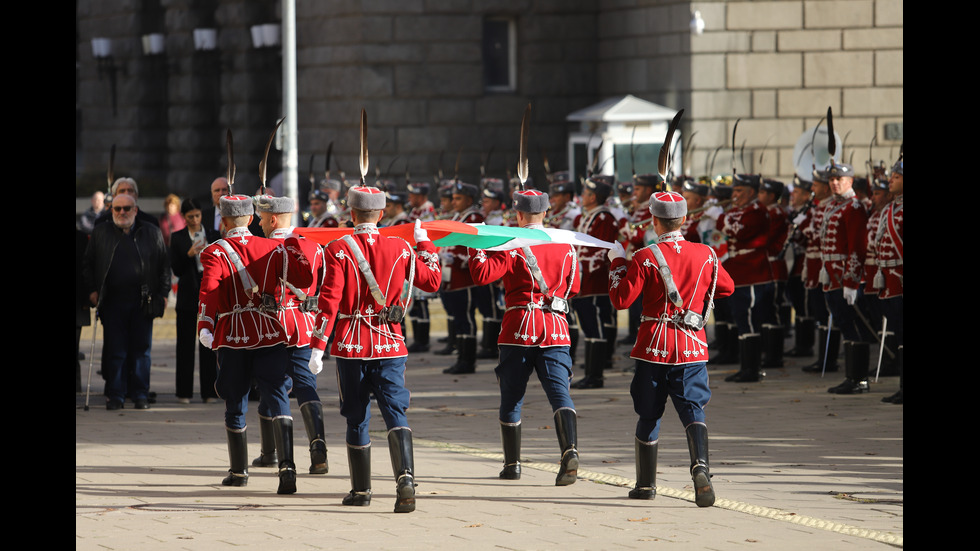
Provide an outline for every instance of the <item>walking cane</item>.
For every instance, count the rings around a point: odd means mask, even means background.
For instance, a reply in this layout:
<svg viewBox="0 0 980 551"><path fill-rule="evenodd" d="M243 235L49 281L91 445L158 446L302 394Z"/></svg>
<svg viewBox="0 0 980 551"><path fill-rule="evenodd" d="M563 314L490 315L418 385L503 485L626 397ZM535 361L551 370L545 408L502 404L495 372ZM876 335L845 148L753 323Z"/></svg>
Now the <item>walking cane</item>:
<svg viewBox="0 0 980 551"><path fill-rule="evenodd" d="M88 372L86 394L84 407L84 411L89 411L89 401L91 385L91 379L94 361L94 355L95 339L98 323L99 316L98 315L98 310L96 310L92 330L92 337L90 353L90 368Z"/></svg>
<svg viewBox="0 0 980 551"><path fill-rule="evenodd" d="M822 367L821 376L823 379L825 372L828 358L829 354L829 349L831 337L832 324L833 320L833 314L829 312L828 316L827 331L827 338L825 348L825 352L824 361Z"/></svg>
<svg viewBox="0 0 980 551"><path fill-rule="evenodd" d="M887 317L883 316L882 329L880 343L879 357L878 359L875 378L875 381L877 384L881 365L883 353L885 349L884 342L885 344L885 337L887 334Z"/></svg>

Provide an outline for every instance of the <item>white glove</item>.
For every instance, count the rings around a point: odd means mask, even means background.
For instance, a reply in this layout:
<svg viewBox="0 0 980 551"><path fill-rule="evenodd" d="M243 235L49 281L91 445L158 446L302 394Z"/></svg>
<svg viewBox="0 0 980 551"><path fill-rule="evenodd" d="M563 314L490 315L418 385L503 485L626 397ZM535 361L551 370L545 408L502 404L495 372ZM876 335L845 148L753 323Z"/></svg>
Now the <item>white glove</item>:
<svg viewBox="0 0 980 551"><path fill-rule="evenodd" d="M704 216L709 218L716 219L724 213L723 207L715 205L709 208L705 211Z"/></svg>
<svg viewBox="0 0 980 551"><path fill-rule="evenodd" d="M199 339L202 345L209 349L211 349L213 342L213 336L211 332L207 329L202 329L200 332Z"/></svg>
<svg viewBox="0 0 980 551"><path fill-rule="evenodd" d="M610 262L618 258L625 258L625 249L619 241L615 242L615 247L608 250L607 255L610 261Z"/></svg>
<svg viewBox="0 0 980 551"><path fill-rule="evenodd" d="M793 219L793 224L798 226L803 223L806 219L807 217L806 213L802 213L798 215Z"/></svg>
<svg viewBox="0 0 980 551"><path fill-rule="evenodd" d="M848 305L854 305L856 301L857 297L857 289L853 289L845 287L843 289L843 297Z"/></svg>
<svg viewBox="0 0 980 551"><path fill-rule="evenodd" d="M325 351L315 348L313 348L311 352L311 357L309 361L309 368L311 372L315 375L322 371L323 367L323 363L322 359Z"/></svg>
<svg viewBox="0 0 980 551"><path fill-rule="evenodd" d="M416 220L413 235L416 243L424 241L430 241L426 230L421 227L421 220Z"/></svg>

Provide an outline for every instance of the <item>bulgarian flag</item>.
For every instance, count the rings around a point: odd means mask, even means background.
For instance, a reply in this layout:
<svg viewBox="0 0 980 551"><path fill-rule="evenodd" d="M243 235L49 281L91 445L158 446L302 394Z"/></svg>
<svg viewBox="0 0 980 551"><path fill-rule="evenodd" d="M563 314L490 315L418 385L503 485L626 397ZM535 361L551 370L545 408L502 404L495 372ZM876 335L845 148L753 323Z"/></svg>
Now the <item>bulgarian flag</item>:
<svg viewBox="0 0 980 551"><path fill-rule="evenodd" d="M476 249L493 250L507 250L548 243L556 243L610 249L615 247L614 243L600 240L587 234L567 230L548 228L526 228L479 224L468 224L455 221L437 220L422 223L422 228L426 230L433 244L438 247L463 246ZM296 227L294 232L323 245L353 233L353 228L306 228ZM414 245L414 224L401 224L378 228L381 235L399 237Z"/></svg>

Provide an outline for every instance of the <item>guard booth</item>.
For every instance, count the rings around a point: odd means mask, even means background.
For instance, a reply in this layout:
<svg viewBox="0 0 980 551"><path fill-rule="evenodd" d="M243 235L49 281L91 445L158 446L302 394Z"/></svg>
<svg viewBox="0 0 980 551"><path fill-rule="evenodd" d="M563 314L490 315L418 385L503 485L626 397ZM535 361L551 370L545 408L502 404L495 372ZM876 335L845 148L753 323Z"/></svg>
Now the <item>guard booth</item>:
<svg viewBox="0 0 980 551"><path fill-rule="evenodd" d="M568 154L569 164L573 179L577 183L584 179L597 155L596 174L615 175L617 182L630 181L634 174L657 173L659 153L671 121L678 111L628 95L610 98L570 114L565 118L569 123ZM673 157L671 171L674 175L683 173L681 144L682 138L679 128L673 138Z"/></svg>

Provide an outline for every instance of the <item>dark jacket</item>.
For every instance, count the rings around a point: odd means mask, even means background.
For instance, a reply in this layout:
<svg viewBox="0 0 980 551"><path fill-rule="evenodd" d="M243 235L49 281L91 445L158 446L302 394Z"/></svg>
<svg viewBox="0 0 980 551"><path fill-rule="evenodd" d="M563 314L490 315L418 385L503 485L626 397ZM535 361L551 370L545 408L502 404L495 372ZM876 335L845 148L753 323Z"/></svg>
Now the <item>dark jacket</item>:
<svg viewBox="0 0 980 551"><path fill-rule="evenodd" d="M164 243L162 233L156 225L143 223L138 217L131 230L140 261L139 272L142 278L142 282L154 300L164 300L169 296L171 281L171 274L168 251ZM84 282L87 295L94 291L99 291L99 303L103 303L106 293L104 283L117 246L125 234L112 222L97 225L94 229L85 253L83 265Z"/></svg>
<svg viewBox="0 0 980 551"><path fill-rule="evenodd" d="M192 246L189 230L185 228L176 232L171 236L170 255L170 265L175 276L179 277L175 309L180 310L191 310L196 311L198 307L200 284L202 274L197 271L197 263L195 259L187 256L187 252ZM220 238L220 233L204 228L207 243L209 244Z"/></svg>

